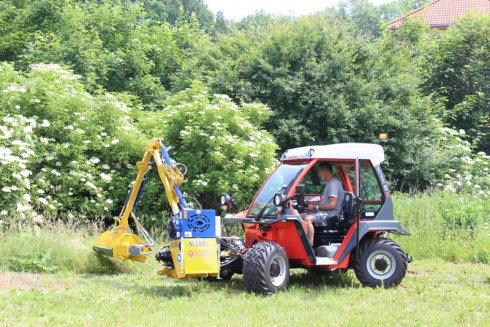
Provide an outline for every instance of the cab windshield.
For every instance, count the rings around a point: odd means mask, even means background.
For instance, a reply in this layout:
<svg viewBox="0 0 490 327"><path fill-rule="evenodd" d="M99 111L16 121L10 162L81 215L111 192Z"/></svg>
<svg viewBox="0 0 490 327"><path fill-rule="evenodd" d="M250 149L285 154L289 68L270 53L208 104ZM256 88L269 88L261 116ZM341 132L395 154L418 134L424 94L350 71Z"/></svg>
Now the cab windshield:
<svg viewBox="0 0 490 327"><path fill-rule="evenodd" d="M281 191L286 191L292 184L294 180L307 165L307 163L302 164L282 164L274 171L258 194L249 212L249 217L255 217L262 211L262 216L276 216L278 213L277 209L273 202L273 198L275 194Z"/></svg>

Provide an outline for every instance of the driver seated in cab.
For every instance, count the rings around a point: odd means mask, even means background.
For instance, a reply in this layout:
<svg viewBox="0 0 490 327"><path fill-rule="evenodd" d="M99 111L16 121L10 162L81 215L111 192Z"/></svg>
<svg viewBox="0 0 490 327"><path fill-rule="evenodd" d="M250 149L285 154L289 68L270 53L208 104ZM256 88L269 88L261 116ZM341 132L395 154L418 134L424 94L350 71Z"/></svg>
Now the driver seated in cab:
<svg viewBox="0 0 490 327"><path fill-rule="evenodd" d="M314 228L313 224L320 226L325 225L331 217L340 216L341 212L342 204L344 200L344 191L341 183L333 174L333 170L332 165L328 162L322 162L318 164L318 175L320 179L325 180L327 184L323 193L321 202L317 205L309 204L307 208L307 213L301 214L301 218L307 223L307 237L309 242L313 247L314 233Z"/></svg>

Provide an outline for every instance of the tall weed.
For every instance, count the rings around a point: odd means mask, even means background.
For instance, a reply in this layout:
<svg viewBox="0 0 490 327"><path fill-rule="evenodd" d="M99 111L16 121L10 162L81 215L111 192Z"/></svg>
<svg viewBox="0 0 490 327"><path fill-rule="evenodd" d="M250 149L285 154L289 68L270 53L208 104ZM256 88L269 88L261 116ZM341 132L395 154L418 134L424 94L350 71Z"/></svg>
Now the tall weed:
<svg viewBox="0 0 490 327"><path fill-rule="evenodd" d="M400 220L403 226L413 234L408 237L395 237L404 246L405 250L416 258L428 258L439 257L451 261L470 261L486 263L490 263L490 205L489 201L474 196L436 192L431 194L427 193L411 196L400 194L394 195L395 219Z"/></svg>

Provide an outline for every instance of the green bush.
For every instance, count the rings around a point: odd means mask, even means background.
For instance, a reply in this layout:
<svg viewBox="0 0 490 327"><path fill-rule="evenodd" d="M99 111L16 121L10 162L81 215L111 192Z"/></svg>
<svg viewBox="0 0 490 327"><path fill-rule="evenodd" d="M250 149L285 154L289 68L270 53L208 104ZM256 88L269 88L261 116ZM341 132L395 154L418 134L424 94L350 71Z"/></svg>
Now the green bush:
<svg viewBox="0 0 490 327"><path fill-rule="evenodd" d="M269 114L269 109L262 104L244 104L237 106L227 96L209 95L207 89L198 83L191 88L167 99L161 111L156 112L142 111L125 104L130 102L128 98L107 94L91 95L85 91L77 76L57 65L33 65L29 73L22 74L16 71L8 64L0 64L0 158L1 205L0 220L10 224L41 223L47 219L77 220L82 221L116 215L131 182L136 176L135 164L141 157L148 138L163 137L165 143L174 147L171 155L188 167L187 183L182 186L184 190L199 197L206 207L217 207L220 192L234 191L239 201L249 201L264 178L275 163L276 146L272 137L260 127ZM160 218L166 207L166 200L159 179L155 176L145 192L141 208L148 215ZM159 219L153 225L165 226L163 220Z"/></svg>
<svg viewBox="0 0 490 327"><path fill-rule="evenodd" d="M79 219L91 219L107 215L113 210L115 201L120 202L130 182L129 174L138 154L143 147L145 137L132 125L128 105L111 95L91 95L85 92L76 75L57 65L33 65L29 73L25 75L18 73L9 64L0 64L0 71L0 122L0 179L2 187L1 214L6 217L24 219L31 218L40 223L47 217L57 218L63 216L66 220L73 213Z"/></svg>
<svg viewBox="0 0 490 327"><path fill-rule="evenodd" d="M276 153L277 147L271 135L262 128L262 124L270 116L270 110L266 106L257 103L236 105L230 98L224 95L212 95L201 83L194 83L193 87L168 98L163 109L156 112L143 112L138 115L138 127L152 135L163 135L164 141L176 149L171 151L173 158L186 165L188 169L185 182L182 187L185 191L198 197L206 208L219 206L219 195L224 192L232 192L242 208L249 203L260 185L276 163Z"/></svg>

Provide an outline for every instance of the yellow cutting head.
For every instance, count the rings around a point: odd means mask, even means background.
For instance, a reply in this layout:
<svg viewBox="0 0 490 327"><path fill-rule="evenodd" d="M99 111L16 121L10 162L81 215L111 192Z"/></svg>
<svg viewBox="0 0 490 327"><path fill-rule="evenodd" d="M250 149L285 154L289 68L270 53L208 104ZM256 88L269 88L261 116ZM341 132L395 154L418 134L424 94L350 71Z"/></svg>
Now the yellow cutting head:
<svg viewBox="0 0 490 327"><path fill-rule="evenodd" d="M127 259L141 262L145 262L152 250L150 246L145 245L144 241L137 235L126 231L122 231L118 228L105 232L98 237L93 248L96 253L102 255L115 257L123 259Z"/></svg>

